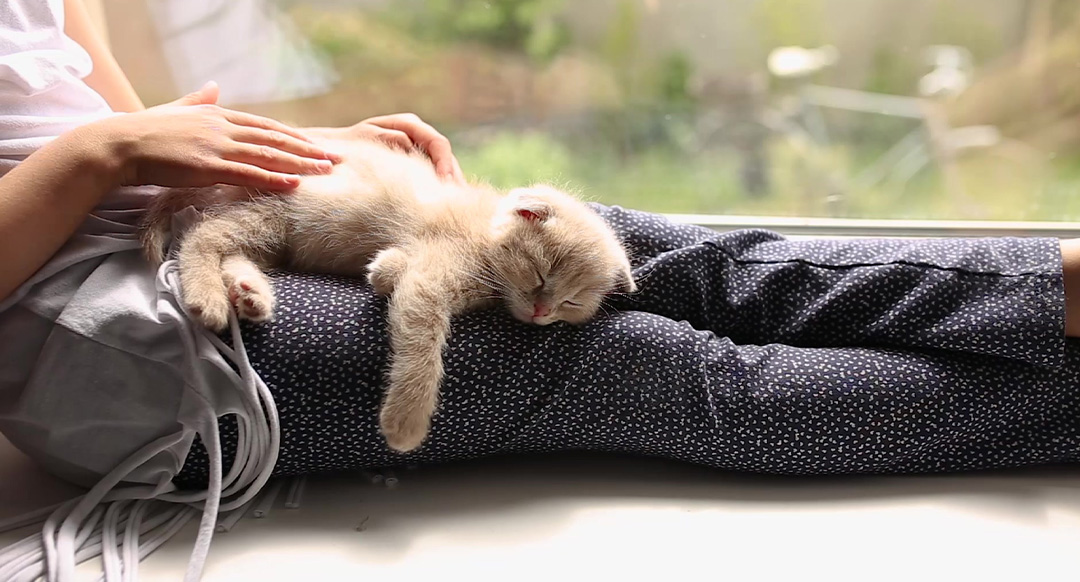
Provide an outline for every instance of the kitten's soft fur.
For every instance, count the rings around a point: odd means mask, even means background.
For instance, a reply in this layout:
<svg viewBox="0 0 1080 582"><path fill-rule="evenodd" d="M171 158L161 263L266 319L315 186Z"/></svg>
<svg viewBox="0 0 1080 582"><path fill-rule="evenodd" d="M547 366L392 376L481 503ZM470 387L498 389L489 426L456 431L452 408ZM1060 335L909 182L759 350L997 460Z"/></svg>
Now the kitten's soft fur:
<svg viewBox="0 0 1080 582"><path fill-rule="evenodd" d="M144 221L144 243L151 258L161 261L162 241L172 212L191 205L206 207L203 218L181 238L178 257L183 302L192 315L213 331L225 329L231 308L242 318L258 322L271 319L275 296L263 269L278 267L351 276L366 275L377 293L390 296L388 314L392 359L379 423L390 447L403 452L417 448L426 437L437 404L443 372L442 352L449 335L451 317L467 310L504 302L514 318L542 326L559 320L579 325L596 315L606 294L636 290L625 250L606 222L575 198L548 185L517 189L503 194L485 186L452 184L438 179L426 157L416 152L406 153L375 142L323 143L346 157L331 174L305 176L295 193L251 197L243 189L176 190L158 197Z"/></svg>

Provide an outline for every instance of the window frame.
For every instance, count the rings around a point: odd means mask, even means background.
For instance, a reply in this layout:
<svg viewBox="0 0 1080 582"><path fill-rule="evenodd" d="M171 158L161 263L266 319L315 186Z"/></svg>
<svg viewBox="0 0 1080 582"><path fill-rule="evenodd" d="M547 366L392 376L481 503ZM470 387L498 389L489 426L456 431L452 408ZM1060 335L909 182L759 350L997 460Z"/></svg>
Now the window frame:
<svg viewBox="0 0 1080 582"><path fill-rule="evenodd" d="M1045 237L1068 238L1080 237L1080 222L995 221L919 220L885 219L856 219L690 214L668 214L663 215L674 221L698 225L722 232L743 229L764 229L795 237L902 237L925 238L954 237Z"/></svg>

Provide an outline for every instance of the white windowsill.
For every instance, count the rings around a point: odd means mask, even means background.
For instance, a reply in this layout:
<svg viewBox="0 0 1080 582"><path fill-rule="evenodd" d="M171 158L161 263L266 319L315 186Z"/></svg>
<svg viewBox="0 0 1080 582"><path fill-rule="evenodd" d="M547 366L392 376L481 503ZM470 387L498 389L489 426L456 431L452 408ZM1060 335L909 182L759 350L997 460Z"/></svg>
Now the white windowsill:
<svg viewBox="0 0 1080 582"><path fill-rule="evenodd" d="M721 231L744 229L765 229L793 236L842 237L972 237L995 236L1031 236L1067 238L1080 236L1080 222L964 221L906 220L850 219L755 216L684 214L665 214L669 219L679 222L695 224Z"/></svg>

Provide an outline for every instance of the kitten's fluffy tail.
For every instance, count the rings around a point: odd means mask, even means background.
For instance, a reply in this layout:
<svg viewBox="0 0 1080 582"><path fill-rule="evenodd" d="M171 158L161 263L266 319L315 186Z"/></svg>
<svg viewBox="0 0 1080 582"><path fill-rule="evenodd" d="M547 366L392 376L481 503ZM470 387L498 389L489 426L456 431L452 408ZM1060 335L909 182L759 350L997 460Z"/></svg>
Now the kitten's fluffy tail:
<svg viewBox="0 0 1080 582"><path fill-rule="evenodd" d="M148 212L140 229L140 241L143 247L145 257L155 266L161 264L164 259L164 249L165 239L170 229L165 226L170 216L163 217L159 215L153 216Z"/></svg>
<svg viewBox="0 0 1080 582"><path fill-rule="evenodd" d="M154 198L148 207L140 223L139 236L146 258L154 265L161 264L165 258L165 246L171 233L172 215L190 206L200 210L212 205L253 198L253 193L243 188L227 186L219 186L207 188L183 188L166 190Z"/></svg>

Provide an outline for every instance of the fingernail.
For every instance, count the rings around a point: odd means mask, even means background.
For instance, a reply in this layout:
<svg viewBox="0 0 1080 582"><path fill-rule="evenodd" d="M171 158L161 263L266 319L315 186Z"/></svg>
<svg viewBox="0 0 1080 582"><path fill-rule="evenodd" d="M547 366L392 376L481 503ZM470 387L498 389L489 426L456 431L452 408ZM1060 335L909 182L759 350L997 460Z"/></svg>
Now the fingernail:
<svg viewBox="0 0 1080 582"><path fill-rule="evenodd" d="M333 169L333 163L329 161L325 160L318 160L315 164L319 172L324 173L330 173Z"/></svg>
<svg viewBox="0 0 1080 582"><path fill-rule="evenodd" d="M328 151L324 151L324 157L329 160L336 164L336 163L340 163L344 161L344 157L340 154L336 152Z"/></svg>
<svg viewBox="0 0 1080 582"><path fill-rule="evenodd" d="M282 177L282 182L288 187L295 187L299 185L301 177L297 175L287 175Z"/></svg>

